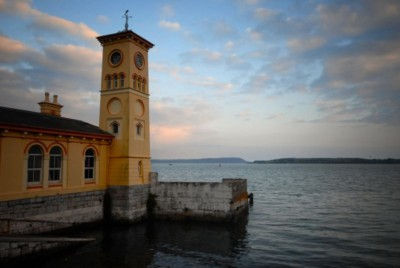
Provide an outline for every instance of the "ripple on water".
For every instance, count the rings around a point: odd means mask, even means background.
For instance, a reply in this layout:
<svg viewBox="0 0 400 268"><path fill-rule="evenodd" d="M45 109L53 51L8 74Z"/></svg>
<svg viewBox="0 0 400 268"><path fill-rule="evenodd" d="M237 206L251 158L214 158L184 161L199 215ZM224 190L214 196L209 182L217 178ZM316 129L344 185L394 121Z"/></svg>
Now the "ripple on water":
<svg viewBox="0 0 400 268"><path fill-rule="evenodd" d="M221 166L209 164L154 164L152 169L159 172L160 180L219 181L223 178L236 177L248 178L248 190L254 194L254 206L250 208L248 218L233 225L222 224L159 222L153 225L139 224L129 227L116 227L106 231L99 229L84 233L85 236L97 236L96 242L83 246L79 250L48 256L43 259L30 260L29 265L39 264L44 267L144 267L258 267L281 266L304 267L379 267L400 267L400 165L354 165L272 164L268 165L246 164L225 164Z"/></svg>

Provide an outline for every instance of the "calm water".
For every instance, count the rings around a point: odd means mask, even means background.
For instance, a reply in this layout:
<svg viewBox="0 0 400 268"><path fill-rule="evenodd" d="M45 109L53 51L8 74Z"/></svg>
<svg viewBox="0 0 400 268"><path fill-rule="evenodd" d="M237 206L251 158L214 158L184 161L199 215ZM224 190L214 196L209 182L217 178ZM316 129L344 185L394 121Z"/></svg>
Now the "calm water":
<svg viewBox="0 0 400 268"><path fill-rule="evenodd" d="M97 237L97 241L74 250L31 261L31 265L38 264L47 267L67 267L71 266L86 267L229 267L263 267L276 266L339 267L348 266L359 267L400 266L400 165L352 165L296 164L234 164L221 166L205 164L153 164L153 170L159 172L159 180L218 181L223 178L236 177L248 178L248 191L254 193L255 201L254 206L250 208L248 218L231 226L219 224L158 222L152 225L138 224L131 227L114 227L109 230L92 230L84 235Z"/></svg>

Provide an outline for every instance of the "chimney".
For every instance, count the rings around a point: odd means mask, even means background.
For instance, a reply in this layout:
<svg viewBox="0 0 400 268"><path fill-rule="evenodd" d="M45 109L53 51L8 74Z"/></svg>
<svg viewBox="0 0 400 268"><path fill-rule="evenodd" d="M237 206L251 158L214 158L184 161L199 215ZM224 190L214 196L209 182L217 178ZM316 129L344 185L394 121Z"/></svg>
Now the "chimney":
<svg viewBox="0 0 400 268"><path fill-rule="evenodd" d="M63 106L58 103L58 97L57 95L53 95L53 102L50 102L50 96L48 92L45 92L45 97L44 101L38 103L40 107L41 111L42 114L46 114L60 117L61 115L61 109Z"/></svg>

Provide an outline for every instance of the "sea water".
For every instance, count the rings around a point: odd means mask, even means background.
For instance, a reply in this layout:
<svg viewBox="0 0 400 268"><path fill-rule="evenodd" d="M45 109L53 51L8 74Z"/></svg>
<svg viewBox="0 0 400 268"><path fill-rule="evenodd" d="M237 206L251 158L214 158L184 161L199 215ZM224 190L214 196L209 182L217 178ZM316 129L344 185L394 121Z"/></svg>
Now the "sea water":
<svg viewBox="0 0 400 268"><path fill-rule="evenodd" d="M118 226L87 231L79 235L95 237L96 241L75 249L32 259L29 266L58 267L238 267L261 267L282 266L305 267L381 267L400 266L400 165L304 164L213 164L153 164L153 171L159 172L159 181L219 181L223 178L246 178L248 182L248 191L254 194L254 205L250 207L248 216L234 223L228 224L221 224L186 222L166 222L142 223L129 226Z"/></svg>

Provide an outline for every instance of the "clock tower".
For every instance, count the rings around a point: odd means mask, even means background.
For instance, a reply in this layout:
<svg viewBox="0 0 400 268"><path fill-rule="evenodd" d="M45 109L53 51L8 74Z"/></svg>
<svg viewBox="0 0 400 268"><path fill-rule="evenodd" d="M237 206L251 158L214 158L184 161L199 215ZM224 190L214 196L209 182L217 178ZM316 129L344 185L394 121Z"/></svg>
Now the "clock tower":
<svg viewBox="0 0 400 268"><path fill-rule="evenodd" d="M101 87L100 112L99 126L115 136L110 149L109 164L108 185L115 186L144 185L149 183L149 172L151 171L150 154L149 106L148 51L154 44L128 29L124 31L97 37L103 48Z"/></svg>

